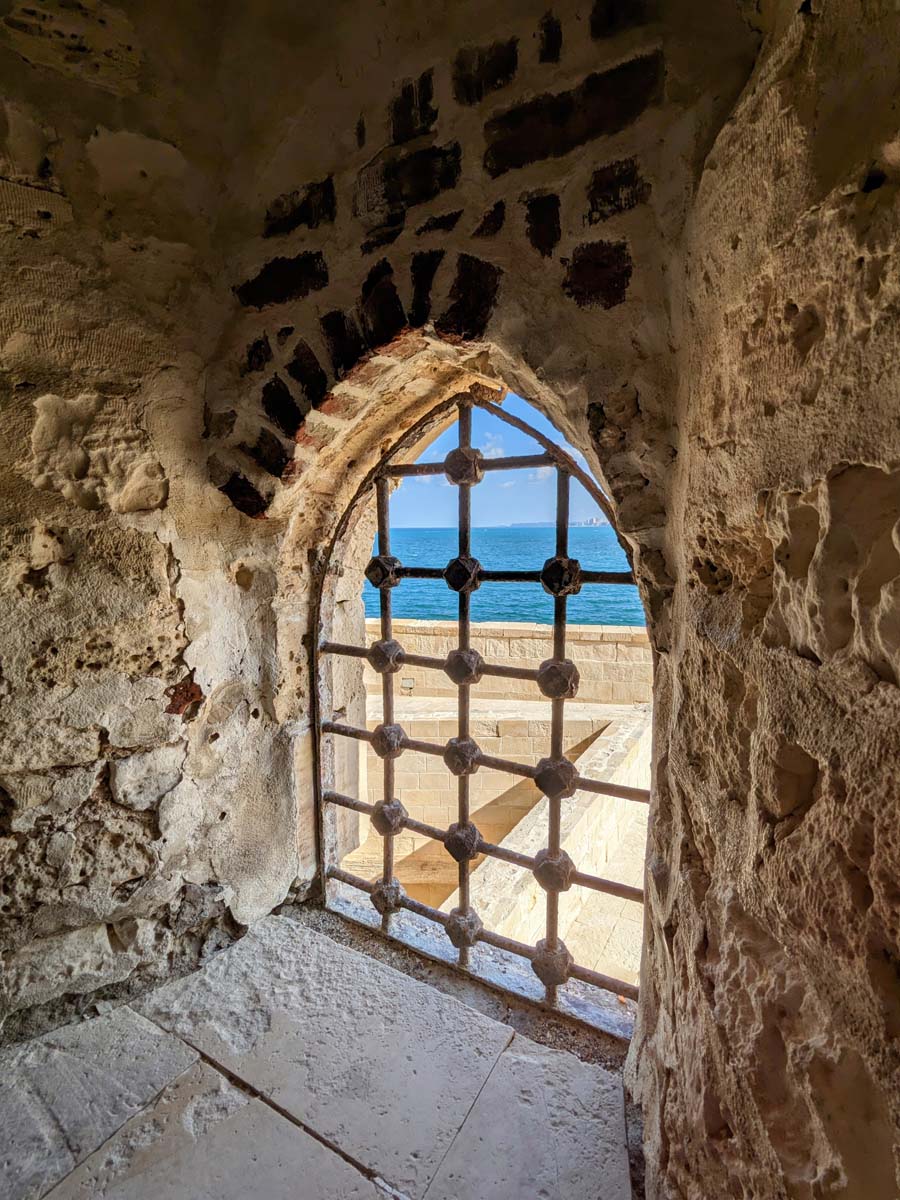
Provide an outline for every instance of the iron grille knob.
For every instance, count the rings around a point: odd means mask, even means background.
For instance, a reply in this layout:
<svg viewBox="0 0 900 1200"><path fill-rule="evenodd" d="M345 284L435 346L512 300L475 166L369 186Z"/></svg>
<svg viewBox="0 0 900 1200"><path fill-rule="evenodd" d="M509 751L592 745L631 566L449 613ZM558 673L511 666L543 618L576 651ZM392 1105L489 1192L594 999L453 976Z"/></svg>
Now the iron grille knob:
<svg viewBox="0 0 900 1200"><path fill-rule="evenodd" d="M376 641L369 649L367 653L367 660L375 671L379 674L392 674L400 670L403 664L404 651L402 646L394 639Z"/></svg>
<svg viewBox="0 0 900 1200"><path fill-rule="evenodd" d="M540 574L540 580L544 590L555 597L559 597L577 594L581 588L581 568L578 560L562 556L558 556L546 560Z"/></svg>
<svg viewBox="0 0 900 1200"><path fill-rule="evenodd" d="M557 892L566 891L570 889L577 870L573 861L565 851L561 850L554 857L547 848L539 851L535 856L533 873L538 883L548 892Z"/></svg>
<svg viewBox="0 0 900 1200"><path fill-rule="evenodd" d="M374 886L370 895L371 902L377 911L383 916L399 911L403 906L403 901L406 897L406 893L399 881L394 878L390 880L380 880Z"/></svg>
<svg viewBox="0 0 900 1200"><path fill-rule="evenodd" d="M474 946L483 928L483 924L477 913L471 907L466 909L457 906L451 912L445 927L448 937L455 948L461 949Z"/></svg>
<svg viewBox="0 0 900 1200"><path fill-rule="evenodd" d="M376 754L383 759L390 759L398 757L401 753L406 739L405 733L401 726L396 724L379 724L372 733L371 745Z"/></svg>
<svg viewBox="0 0 900 1200"><path fill-rule="evenodd" d="M396 557L389 555L377 555L369 560L364 573L368 581L376 588L393 588L401 582L397 573L402 564Z"/></svg>
<svg viewBox="0 0 900 1200"><path fill-rule="evenodd" d="M469 861L477 857L481 840L480 834L476 826L472 822L462 823L457 822L449 826L444 841L445 848L454 860L458 862Z"/></svg>
<svg viewBox="0 0 900 1200"><path fill-rule="evenodd" d="M450 451L443 464L446 477L453 484L459 485L466 484L475 486L482 481L484 475L483 462L483 455L479 450L468 447L459 447Z"/></svg>
<svg viewBox="0 0 900 1200"><path fill-rule="evenodd" d="M470 593L478 589L480 585L480 577L481 565L477 560L469 556L459 556L448 563L443 573L443 577L450 588L459 593Z"/></svg>
<svg viewBox="0 0 900 1200"><path fill-rule="evenodd" d="M555 947L550 948L546 939L540 939L536 944L536 952L532 961L532 969L542 983L547 987L559 986L565 983L568 978L569 972L574 964L573 957L561 940L557 940Z"/></svg>
<svg viewBox="0 0 900 1200"><path fill-rule="evenodd" d="M580 681L580 676L577 668L571 660L565 659L550 659L541 663L537 675L537 683L542 694L552 699L572 699L577 693Z"/></svg>
<svg viewBox="0 0 900 1200"><path fill-rule="evenodd" d="M401 830L409 814L398 798L388 801L381 801L376 804L370 818L372 824L378 834L382 836L392 836Z"/></svg>
<svg viewBox="0 0 900 1200"><path fill-rule="evenodd" d="M479 768L480 749L474 739L466 737L462 738L457 737L449 739L444 749L443 758L445 764L452 774L456 776L473 775Z"/></svg>
<svg viewBox="0 0 900 1200"><path fill-rule="evenodd" d="M561 799L572 795L576 791L578 772L574 764L567 759L563 757L558 759L545 758L540 760L536 767L535 780L540 790L551 799Z"/></svg>
<svg viewBox="0 0 900 1200"><path fill-rule="evenodd" d="M463 650L457 649L450 652L447 657L444 669L449 678L459 686L477 684L482 679L485 663L480 653L473 649Z"/></svg>

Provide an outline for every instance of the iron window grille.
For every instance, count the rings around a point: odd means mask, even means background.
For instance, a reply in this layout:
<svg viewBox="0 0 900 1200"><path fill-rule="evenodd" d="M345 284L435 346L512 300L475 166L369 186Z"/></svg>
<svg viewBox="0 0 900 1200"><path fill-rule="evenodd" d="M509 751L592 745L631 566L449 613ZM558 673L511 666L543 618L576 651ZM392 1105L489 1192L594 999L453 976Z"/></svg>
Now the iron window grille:
<svg viewBox="0 0 900 1200"><path fill-rule="evenodd" d="M566 655L566 600L586 585L634 584L633 572L587 571L568 552L570 480L576 477L613 525L612 511L604 494L570 456L535 429L474 392L460 394L433 412L387 453L359 491L347 515L374 486L377 505L377 547L364 572L380 597L380 638L368 647L321 640L313 657L314 705L318 705L318 654L364 658L382 679L382 720L373 731L333 720L316 720L317 791L320 863L327 899L329 880L365 892L381 919L381 931L391 937L393 915L405 910L439 925L454 946L459 968L469 969L472 949L480 943L525 958L542 984L546 1004L556 1006L558 990L573 978L636 1001L638 987L576 964L559 934L559 896L574 885L643 904L644 890L580 871L561 845L562 804L578 790L648 804L650 792L584 777L563 752L565 703L578 693L579 669ZM471 491L488 471L551 467L556 473L555 555L536 570L488 570L471 553ZM552 657L533 670L487 662L471 645L470 601L473 591L487 582L538 582L554 601ZM534 766L484 753L470 734L470 692L485 676L528 681L551 703L551 732L547 756ZM391 552L389 513L390 481L407 477L442 474L458 489L458 555L444 567L402 564ZM547 845L533 857L485 840L470 817L470 777L481 767L533 780L549 802ZM483 854L532 872L546 894L545 935L534 947L485 928L470 902L471 861ZM458 646L443 659L408 652L393 638L392 591L406 579L443 579L458 595ZM444 672L458 688L457 734L442 745L409 737L395 719L394 676L405 664ZM405 830L441 843L458 865L458 904L449 914L409 897L394 873L394 837ZM395 792L395 765L407 750L435 757L457 778L457 820L444 830L411 818ZM367 815L383 843L382 876L372 883L328 861L322 816L329 805ZM328 788L322 777L323 737L351 738L368 743L383 763L383 798L374 805ZM471 445L472 407L476 405L539 442L543 453L486 459ZM441 463L395 463L391 460L453 403L458 413L458 444Z"/></svg>

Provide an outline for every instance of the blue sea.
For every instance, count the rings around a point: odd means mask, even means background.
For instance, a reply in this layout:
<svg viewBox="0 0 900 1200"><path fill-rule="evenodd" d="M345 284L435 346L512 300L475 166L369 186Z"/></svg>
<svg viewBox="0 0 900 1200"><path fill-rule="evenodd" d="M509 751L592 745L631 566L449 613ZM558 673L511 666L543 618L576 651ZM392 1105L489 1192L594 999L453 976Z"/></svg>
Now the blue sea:
<svg viewBox="0 0 900 1200"><path fill-rule="evenodd" d="M549 525L472 528L472 553L485 569L538 570L555 552L555 529ZM537 583L485 583L471 595L471 620L476 621L496 621L553 624L553 598ZM590 585L568 601L568 621L575 624L644 625L646 619L634 585ZM393 614L399 618L431 620L455 620L458 614L458 596L441 580L405 580L393 590ZM444 566L457 555L458 533L455 528L416 529L404 528L391 530L391 552L407 566ZM569 552L586 570L628 570L627 560L610 525L596 526L571 526L569 532ZM379 594L367 581L363 587L366 616L376 617L379 612Z"/></svg>

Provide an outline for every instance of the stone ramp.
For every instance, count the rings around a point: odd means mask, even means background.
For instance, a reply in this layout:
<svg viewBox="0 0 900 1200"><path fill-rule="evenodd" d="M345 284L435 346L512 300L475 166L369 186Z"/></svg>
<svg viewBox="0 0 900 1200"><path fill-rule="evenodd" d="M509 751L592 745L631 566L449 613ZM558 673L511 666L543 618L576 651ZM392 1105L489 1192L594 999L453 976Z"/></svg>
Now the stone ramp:
<svg viewBox="0 0 900 1200"><path fill-rule="evenodd" d="M621 1080L562 1051L541 1047L460 1002L286 918L270 917L202 970L156 991L133 1010L127 1007L0 1053L0 1195L9 1200L236 1200L253 1194L271 1200L338 1200L390 1196L421 1200L626 1200L630 1197Z"/></svg>

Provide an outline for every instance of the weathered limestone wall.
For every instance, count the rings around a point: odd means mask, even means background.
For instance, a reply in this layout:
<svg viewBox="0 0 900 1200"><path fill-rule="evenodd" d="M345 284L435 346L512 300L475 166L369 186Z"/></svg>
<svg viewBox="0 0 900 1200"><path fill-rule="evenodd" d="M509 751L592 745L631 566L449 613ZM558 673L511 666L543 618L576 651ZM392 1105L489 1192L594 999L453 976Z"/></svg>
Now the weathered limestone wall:
<svg viewBox="0 0 900 1200"><path fill-rule="evenodd" d="M899 749L897 318L898 14L893 0L588 3L330 4L328 9L263 0L242 5L0 3L0 569L0 1012L19 1009L169 966L311 885L315 873L309 649L319 633L363 629L355 573L366 518L339 530L340 516L381 453L438 404L467 388L518 388L580 449L609 492L644 598L656 660L656 772L642 1012L631 1069L648 1120L651 1193L662 1198L892 1196L897 1132L900 959L896 771ZM344 690L360 706L361 670L323 666L323 708ZM323 582L323 629L313 628L313 584ZM326 746L326 773L347 771Z"/></svg>
<svg viewBox="0 0 900 1200"><path fill-rule="evenodd" d="M249 923L313 881L315 864L309 660L312 586L346 505L385 447L457 390L508 383L528 394L607 480L663 642L668 576L662 555L664 479L674 457L669 409L673 383L664 275L705 152L749 72L758 38L729 3L699 15L686 0L625 10L603 2L464 4L428 9L402 1L374 8L342 0L327 11L272 0L217 5L0 3L0 279L0 504L2 508L0 798L0 1012L51 1002L145 971L168 971L174 954L199 952L228 922ZM358 630L361 618L346 538L324 584L327 629ZM341 680L329 665L322 675L326 706ZM350 769L326 754L331 779Z"/></svg>
<svg viewBox="0 0 900 1200"><path fill-rule="evenodd" d="M900 17L895 3L772 5L771 32L750 84L710 153L688 226L674 334L680 361L678 472L672 492L666 557L677 580L672 606L673 642L657 667L657 795L650 836L647 944L632 1068L648 1123L652 1194L690 1198L895 1197L900 1115L900 622L900 351L898 247L898 57Z"/></svg>
<svg viewBox="0 0 900 1200"><path fill-rule="evenodd" d="M603 704L646 703L652 699L652 652L646 628L635 626L570 625L566 626L567 654L579 669L578 701ZM478 622L472 625L472 645L489 661L504 666L534 670L552 655L552 627L528 622ZM452 622L401 619L393 621L395 636L408 652L442 659L457 644L456 625ZM405 665L396 682L399 694L413 696L456 696L456 688L446 675L433 669ZM486 676L478 686L478 698L501 699L526 699L521 681ZM368 665L364 673L367 690L380 694L380 678ZM379 621L366 620L366 633L369 643L378 638ZM535 699L540 695L533 685Z"/></svg>

